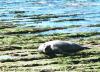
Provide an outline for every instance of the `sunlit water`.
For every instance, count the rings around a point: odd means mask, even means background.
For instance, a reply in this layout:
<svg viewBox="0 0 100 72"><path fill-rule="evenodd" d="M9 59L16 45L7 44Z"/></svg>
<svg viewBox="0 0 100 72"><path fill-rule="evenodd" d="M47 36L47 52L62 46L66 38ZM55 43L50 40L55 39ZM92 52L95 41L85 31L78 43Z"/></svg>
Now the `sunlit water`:
<svg viewBox="0 0 100 72"><path fill-rule="evenodd" d="M60 27L72 25L85 25L96 24L100 24L100 0L0 0L0 22L10 22L17 25L22 26L27 26L44 27ZM52 32L56 33L55 32L59 33L60 32L64 33L71 32L82 32L80 31L84 32L91 31L96 31L100 32L100 27L90 28L83 27L81 28L76 29L74 28L64 30L60 31L62 30L57 30L49 32L50 34L51 32L54 33ZM50 15L54 15L59 17L38 18L34 18L39 15L40 16L44 16L49 14ZM61 21L60 23L59 20L63 20L65 19L84 19L82 20L74 21L76 20L70 21ZM48 33L48 32L44 32L47 33ZM56 22L57 20L58 22Z"/></svg>
<svg viewBox="0 0 100 72"><path fill-rule="evenodd" d="M0 56L0 61L6 61L9 60L7 61L15 59L17 57L7 55L4 55Z"/></svg>

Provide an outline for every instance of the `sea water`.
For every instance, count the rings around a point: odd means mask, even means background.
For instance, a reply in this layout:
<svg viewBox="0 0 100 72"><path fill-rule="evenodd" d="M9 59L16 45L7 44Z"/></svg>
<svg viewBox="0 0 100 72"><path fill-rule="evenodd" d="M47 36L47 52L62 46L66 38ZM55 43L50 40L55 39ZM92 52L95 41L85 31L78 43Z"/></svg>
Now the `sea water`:
<svg viewBox="0 0 100 72"><path fill-rule="evenodd" d="M100 27L84 27L86 26L94 24L100 24L100 0L0 0L0 22L4 22L8 23L7 22L17 25L21 27L33 26L34 27L61 27L73 25L81 25L83 26L75 29L76 28L74 28L62 30L55 30L50 32L50 31L44 33L44 32L42 33L47 34L52 32L56 33L55 32L59 33L60 32L64 33L71 32L82 32L80 31L85 32L90 31L92 32L97 31L95 32L100 32ZM74 20L75 19L80 19L78 20ZM71 18L72 20L70 20Z"/></svg>

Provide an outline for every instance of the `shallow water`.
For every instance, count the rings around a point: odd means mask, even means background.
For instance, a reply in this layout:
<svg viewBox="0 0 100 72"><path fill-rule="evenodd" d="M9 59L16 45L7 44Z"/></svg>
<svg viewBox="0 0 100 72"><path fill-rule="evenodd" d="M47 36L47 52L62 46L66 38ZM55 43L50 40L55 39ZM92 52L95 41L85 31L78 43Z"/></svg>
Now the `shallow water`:
<svg viewBox="0 0 100 72"><path fill-rule="evenodd" d="M0 0L0 22L12 22L10 23L15 24L21 26L27 26L44 27L57 27L73 25L82 25L99 24L100 22L100 0ZM84 28L83 27L82 31L87 31L89 30L87 29L89 29L90 32L91 30L91 28ZM100 31L100 27L98 28L93 28L93 31ZM77 33L78 32L82 30L79 29L78 31L76 31L76 28L75 30ZM72 20L74 19L82 19L80 20ZM64 20L66 19L73 19L71 20Z"/></svg>
<svg viewBox="0 0 100 72"><path fill-rule="evenodd" d="M77 28L72 28L59 30L52 30L39 33L36 34L45 35L50 34L63 33L73 33L86 32L100 32L100 28L98 27L89 27L91 28L85 27L81 27Z"/></svg>
<svg viewBox="0 0 100 72"><path fill-rule="evenodd" d="M0 61L9 60L15 59L15 57L7 55L3 55L1 56L0 57Z"/></svg>

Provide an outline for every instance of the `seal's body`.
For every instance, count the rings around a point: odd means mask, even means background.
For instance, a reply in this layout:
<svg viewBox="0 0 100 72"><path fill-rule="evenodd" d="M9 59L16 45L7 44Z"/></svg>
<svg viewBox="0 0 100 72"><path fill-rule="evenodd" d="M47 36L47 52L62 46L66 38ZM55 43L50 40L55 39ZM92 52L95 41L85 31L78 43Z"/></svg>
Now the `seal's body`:
<svg viewBox="0 0 100 72"><path fill-rule="evenodd" d="M56 40L55 40L53 41L46 42L40 45L38 49L38 51L44 53L48 54L52 53L50 54L55 53L53 54L58 53L63 53L68 52L66 53L71 52L76 52L76 51L84 49L85 48L77 44L66 41Z"/></svg>

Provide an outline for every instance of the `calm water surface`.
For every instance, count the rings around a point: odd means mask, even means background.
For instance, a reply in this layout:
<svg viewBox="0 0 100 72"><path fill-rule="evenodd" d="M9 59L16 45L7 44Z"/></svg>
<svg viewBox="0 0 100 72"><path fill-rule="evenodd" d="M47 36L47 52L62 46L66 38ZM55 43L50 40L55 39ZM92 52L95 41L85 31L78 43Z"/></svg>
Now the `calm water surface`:
<svg viewBox="0 0 100 72"><path fill-rule="evenodd" d="M100 24L100 0L0 0L0 22L9 22L23 27L27 26L44 27L48 26L49 27L57 27L73 25L83 25L87 26L85 25L96 24ZM65 33L70 32L82 32L80 31L84 32L91 31L93 32L94 31L100 32L100 27L92 27L94 28L87 27L89 28L85 27L81 27L76 29L74 28L64 30L60 31L62 30L57 30L49 32L49 31L44 33L44 34L46 33L61 32ZM75 20L75 19L79 19L80 20ZM71 19L73 20L68 20Z"/></svg>

